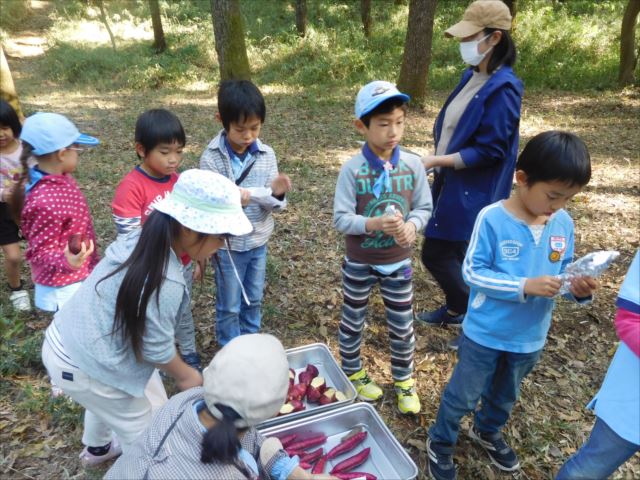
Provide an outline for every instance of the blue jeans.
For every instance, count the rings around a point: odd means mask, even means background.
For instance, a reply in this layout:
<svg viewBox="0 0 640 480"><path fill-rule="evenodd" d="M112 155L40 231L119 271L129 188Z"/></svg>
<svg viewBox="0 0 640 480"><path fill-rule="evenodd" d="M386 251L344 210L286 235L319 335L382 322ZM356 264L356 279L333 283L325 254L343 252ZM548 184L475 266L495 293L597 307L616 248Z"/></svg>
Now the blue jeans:
<svg viewBox="0 0 640 480"><path fill-rule="evenodd" d="M557 475L556 480L596 480L608 478L620 466L633 455L640 450L640 446L627 441L618 435L600 418L596 417L596 421L588 440L561 468Z"/></svg>
<svg viewBox="0 0 640 480"><path fill-rule="evenodd" d="M529 374L540 358L542 350L526 354L509 352L488 348L474 342L463 334L458 352L459 359L449 382L446 387L442 397L435 424L429 430L429 436L433 443L451 446L456 443L460 427L460 420L466 414L473 411L481 399L481 408L476 412L474 420L476 429L483 433L498 433L508 420L513 406L519 395L520 384L525 375Z"/></svg>
<svg viewBox="0 0 640 480"><path fill-rule="evenodd" d="M261 308L266 272L266 261L267 247L265 245L243 252L218 250L219 265L214 262L216 286L216 335L218 344L222 346L241 334L254 333L259 331L261 323ZM236 277L229 256L230 252L250 303L248 306L242 295L241 287Z"/></svg>

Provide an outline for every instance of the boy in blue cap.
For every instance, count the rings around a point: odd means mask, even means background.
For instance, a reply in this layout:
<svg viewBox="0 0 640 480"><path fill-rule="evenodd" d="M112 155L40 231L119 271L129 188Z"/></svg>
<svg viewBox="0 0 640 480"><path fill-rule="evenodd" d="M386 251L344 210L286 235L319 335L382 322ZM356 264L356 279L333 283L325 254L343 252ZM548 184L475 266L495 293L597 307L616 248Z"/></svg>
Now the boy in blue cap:
<svg viewBox="0 0 640 480"><path fill-rule="evenodd" d="M344 300L339 330L339 338L342 367L356 388L360 400L375 401L382 397L383 391L367 374L362 365L360 350L368 300L373 286L378 283L386 310L391 352L391 368L400 411L404 414L417 414L420 410L420 402L416 392L413 376L413 357L415 348L412 302L413 295L411 257L417 231L421 230L427 222L432 210L431 194L420 158L401 150L399 146L404 130L408 96L399 92L393 84L385 81L374 81L364 86L357 95L355 106L355 127L367 139L361 151L344 164L338 178L334 201L334 224L337 230L345 235L346 254L342 267Z"/></svg>

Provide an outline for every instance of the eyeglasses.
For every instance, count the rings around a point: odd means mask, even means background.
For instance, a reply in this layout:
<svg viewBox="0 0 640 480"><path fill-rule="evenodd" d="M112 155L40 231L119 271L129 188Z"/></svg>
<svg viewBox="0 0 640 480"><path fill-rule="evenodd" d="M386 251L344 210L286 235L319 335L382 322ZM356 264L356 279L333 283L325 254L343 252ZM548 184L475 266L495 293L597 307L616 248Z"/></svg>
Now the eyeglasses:
<svg viewBox="0 0 640 480"><path fill-rule="evenodd" d="M84 152L88 151L88 148L78 147L73 147L71 146L66 148L69 150L72 150L78 152L78 155L80 155Z"/></svg>

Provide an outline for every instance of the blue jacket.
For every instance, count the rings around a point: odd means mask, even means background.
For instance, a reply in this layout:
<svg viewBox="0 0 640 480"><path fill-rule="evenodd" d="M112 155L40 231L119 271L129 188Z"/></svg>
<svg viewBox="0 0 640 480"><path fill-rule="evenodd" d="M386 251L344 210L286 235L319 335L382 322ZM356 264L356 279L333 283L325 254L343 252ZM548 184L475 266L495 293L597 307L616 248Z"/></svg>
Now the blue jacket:
<svg viewBox="0 0 640 480"><path fill-rule="evenodd" d="M519 353L532 353L543 348L551 321L555 300L545 297L524 295L524 285L527 279L547 275L559 275L572 260L574 245L573 221L565 210L559 210L552 215L545 226L540 241L536 246L529 227L525 222L508 212L501 201L483 209L478 216L463 265L462 276L470 288L469 306L463 323L464 334L479 345L498 350ZM567 294L568 298L576 300L571 294Z"/></svg>
<svg viewBox="0 0 640 480"><path fill-rule="evenodd" d="M482 208L501 199L508 198L512 187L513 176L518 150L520 112L523 84L515 75L511 67L504 66L493 73L467 106L450 140L445 154L459 152L467 168L456 170L452 167L441 168L436 174L432 189L434 211L425 231L426 237L455 241L469 240L476 216ZM469 68L464 73L460 82L451 94L437 117L434 127L434 137L436 146L440 140L445 112L449 105L472 76L473 69Z"/></svg>

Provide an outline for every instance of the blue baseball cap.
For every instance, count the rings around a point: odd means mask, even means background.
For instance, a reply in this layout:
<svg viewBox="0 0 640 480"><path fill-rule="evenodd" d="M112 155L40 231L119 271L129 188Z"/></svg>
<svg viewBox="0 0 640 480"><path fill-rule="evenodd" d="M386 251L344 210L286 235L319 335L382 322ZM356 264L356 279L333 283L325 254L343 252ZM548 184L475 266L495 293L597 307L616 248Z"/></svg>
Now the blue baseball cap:
<svg viewBox="0 0 640 480"><path fill-rule="evenodd" d="M360 89L356 98L355 107L355 116L359 119L370 112L383 102L391 98L399 98L406 102L410 101L410 96L402 93L391 82L377 80L369 83Z"/></svg>
<svg viewBox="0 0 640 480"><path fill-rule="evenodd" d="M30 144L33 148L34 155L43 155L57 151L75 144L94 146L100 143L97 138L81 133L71 121L62 115L54 113L44 112L38 112L26 119L22 127L20 139Z"/></svg>

